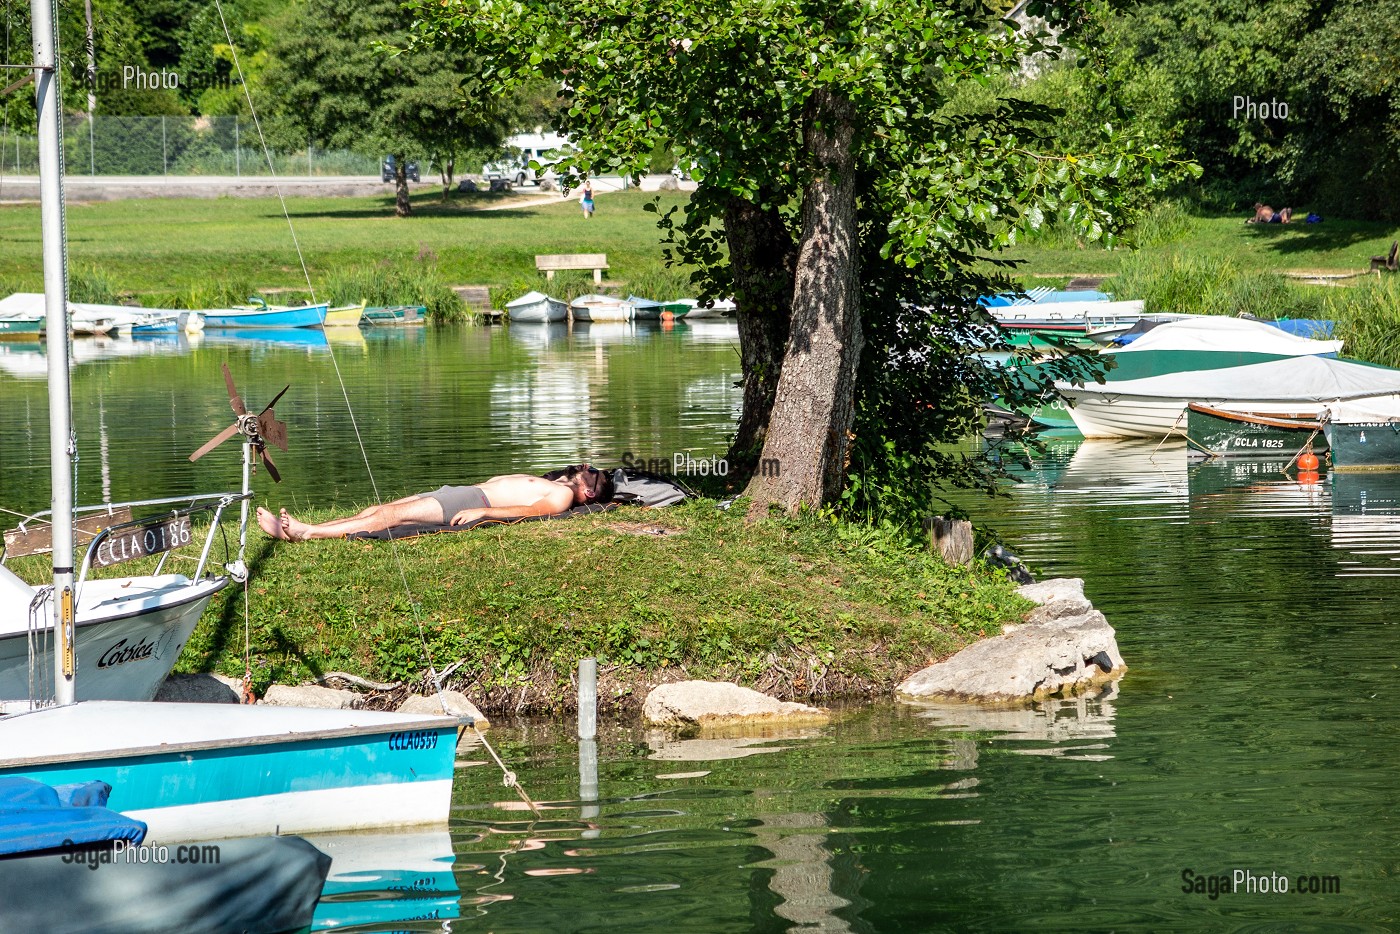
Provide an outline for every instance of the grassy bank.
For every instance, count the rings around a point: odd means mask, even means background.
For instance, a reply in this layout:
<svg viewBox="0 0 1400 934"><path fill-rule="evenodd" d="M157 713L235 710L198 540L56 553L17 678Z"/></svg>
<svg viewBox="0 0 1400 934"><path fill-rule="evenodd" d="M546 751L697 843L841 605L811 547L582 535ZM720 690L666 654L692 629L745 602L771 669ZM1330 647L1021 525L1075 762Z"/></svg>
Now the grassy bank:
<svg viewBox="0 0 1400 934"><path fill-rule="evenodd" d="M344 671L381 682L420 682L426 667L415 618L422 621L427 647L439 671L452 669L447 681L489 712L552 711L572 703L571 673L582 656L599 658L601 705L621 711L638 706L652 684L682 678L734 680L791 700L887 694L904 676L1015 619L1028 608L1001 572L949 568L928 552L908 549L870 531L814 517L744 524L742 510L720 511L710 499L661 511L621 509L596 517L498 527L390 543L329 541L285 545L260 536L250 551L249 620L255 688L312 679L328 671ZM212 603L181 659L179 670L243 673L244 605L242 588L231 586ZM14 569L34 580L47 571L41 559L18 559Z"/></svg>

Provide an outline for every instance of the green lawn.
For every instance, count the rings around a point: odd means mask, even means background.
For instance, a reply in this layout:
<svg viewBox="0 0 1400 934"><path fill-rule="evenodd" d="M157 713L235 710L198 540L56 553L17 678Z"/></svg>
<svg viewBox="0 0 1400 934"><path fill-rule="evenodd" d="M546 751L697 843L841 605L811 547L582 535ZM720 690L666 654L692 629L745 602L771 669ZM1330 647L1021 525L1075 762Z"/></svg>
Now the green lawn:
<svg viewBox="0 0 1400 934"><path fill-rule="evenodd" d="M1392 240L1400 238L1400 228L1392 224L1328 219L1313 226L1296 221L1288 225L1245 225L1243 216L1186 217L1183 231L1167 242L1155 243L1136 251L1145 259L1181 253L1197 259L1229 260L1240 272L1282 271L1310 271L1351 272L1368 269L1369 257L1387 252ZM1115 275L1125 257L1135 255L1132 249L1105 250L1096 246L1083 246L1049 236L1042 241L1021 245L1005 254L1006 258L1024 261L1019 273L1027 277L1062 277L1077 274Z"/></svg>
<svg viewBox="0 0 1400 934"><path fill-rule="evenodd" d="M612 278L625 280L657 269L662 261L654 215L642 211L642 204L658 196L633 191L600 196L594 218L583 219L576 201L488 210L479 208L502 204L501 195L464 196L444 204L436 193L415 197L415 217L394 218L391 198L289 198L288 212L313 282L319 286L334 269L348 265L435 257L440 275L450 283L507 285L517 279L535 277L534 256L539 253L606 252ZM72 204L68 209L69 261L74 269L97 266L119 290L140 295L181 292L214 281L247 283L259 288L285 288L305 285L289 227L277 199L150 199ZM12 289L37 289L41 286L39 212L36 204L0 206L0 282ZM681 195L661 193L664 207L679 202Z"/></svg>
<svg viewBox="0 0 1400 934"><path fill-rule="evenodd" d="M657 195L635 191L600 195L596 217L584 220L574 200L481 210L503 204L507 198L529 203L533 196L466 195L445 203L432 191L415 197L415 217L394 218L391 198L293 198L287 207L313 282L320 288L335 270L348 266L435 258L438 276L449 283L518 288L536 281L533 256L540 253L600 252L608 254L611 280L640 283L660 274L662 259L655 217L641 207ZM135 199L75 204L68 208L70 262L75 270L99 269L119 291L140 295L172 294L223 281L258 288L294 288L304 284L289 226L276 199ZM1007 258L1023 261L1020 271L1027 283L1043 284L1075 274L1114 275L1128 256L1148 261L1178 254L1205 261L1226 259L1241 273L1294 270L1346 272L1366 269L1370 256L1385 252L1400 233L1394 225L1330 219L1321 224L1245 225L1242 216L1189 217L1176 213L1170 230L1139 250L1107 250L1051 234L1007 252ZM38 205L0 205L0 287L36 289L41 285ZM681 202L683 194L661 193L662 208Z"/></svg>

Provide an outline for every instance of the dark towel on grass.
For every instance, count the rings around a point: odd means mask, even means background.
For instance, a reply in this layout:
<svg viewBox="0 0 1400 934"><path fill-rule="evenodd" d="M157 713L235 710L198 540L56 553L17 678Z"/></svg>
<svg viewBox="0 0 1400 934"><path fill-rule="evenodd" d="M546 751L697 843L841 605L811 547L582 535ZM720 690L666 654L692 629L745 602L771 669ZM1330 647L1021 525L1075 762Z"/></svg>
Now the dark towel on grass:
<svg viewBox="0 0 1400 934"><path fill-rule="evenodd" d="M534 521L566 519L577 516L608 511L619 505L611 502L606 504L592 503L577 506L565 512L549 516L516 517L512 518L485 518L460 525L434 524L423 524L405 525L382 531L353 533L345 537L350 540L400 540L428 534L465 531L481 527Z"/></svg>

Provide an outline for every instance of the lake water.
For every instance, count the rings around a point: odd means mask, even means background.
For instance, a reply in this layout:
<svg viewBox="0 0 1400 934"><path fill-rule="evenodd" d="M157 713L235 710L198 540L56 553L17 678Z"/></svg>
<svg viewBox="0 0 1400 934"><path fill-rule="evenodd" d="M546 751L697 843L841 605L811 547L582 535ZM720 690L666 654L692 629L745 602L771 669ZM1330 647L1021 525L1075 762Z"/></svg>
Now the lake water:
<svg viewBox="0 0 1400 934"><path fill-rule="evenodd" d="M1130 671L1116 692L1017 711L885 703L841 708L830 727L727 740L674 741L620 724L602 724L594 761L563 722L501 722L487 735L543 812L532 816L481 749L463 750L450 832L319 841L338 858L317 927L357 930L485 931L1394 930L1398 921L1400 700L1395 599L1400 571L1400 477L1340 474L1303 487L1270 462L1189 466L1181 446L1053 440L1044 456L1012 448L997 452L1019 480L1006 499L965 501L1043 576L1077 576L1114 626ZM227 359L250 406L293 384L278 412L292 427L281 489L259 477L259 492L288 502L362 503L372 496L334 371L344 374L383 496L512 469L542 469L578 459L720 453L737 403L733 327L620 332L615 335L493 329L393 334L337 347L218 343L80 364L75 374L83 491L134 497L235 481L238 455L231 447L191 468L182 458L229 418L218 364ZM42 500L43 387L6 367L1 379L0 506L25 509Z"/></svg>

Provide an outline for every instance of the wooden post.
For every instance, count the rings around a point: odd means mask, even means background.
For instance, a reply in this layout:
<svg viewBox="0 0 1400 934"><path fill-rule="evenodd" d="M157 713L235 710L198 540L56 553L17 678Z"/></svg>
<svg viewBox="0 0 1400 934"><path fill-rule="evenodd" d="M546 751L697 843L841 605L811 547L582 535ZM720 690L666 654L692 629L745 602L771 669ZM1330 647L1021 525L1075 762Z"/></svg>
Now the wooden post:
<svg viewBox="0 0 1400 934"><path fill-rule="evenodd" d="M933 517L928 522L930 534L930 547L939 552L945 562L951 565L963 565L969 563L973 556L973 536L971 521L953 519L942 517Z"/></svg>

